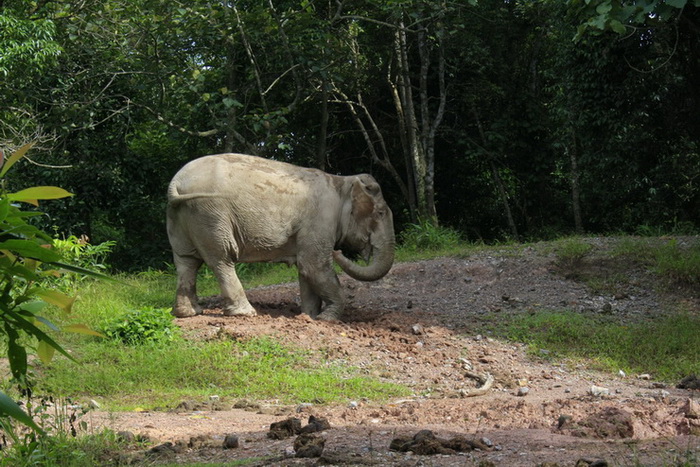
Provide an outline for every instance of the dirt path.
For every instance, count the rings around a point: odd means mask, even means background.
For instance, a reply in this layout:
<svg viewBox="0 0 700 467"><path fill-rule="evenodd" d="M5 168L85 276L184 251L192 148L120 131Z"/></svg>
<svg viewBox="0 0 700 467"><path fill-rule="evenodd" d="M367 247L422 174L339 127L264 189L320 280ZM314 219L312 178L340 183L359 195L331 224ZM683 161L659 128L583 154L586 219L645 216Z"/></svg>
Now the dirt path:
<svg viewBox="0 0 700 467"><path fill-rule="evenodd" d="M534 466L549 462L564 466L603 459L611 465L674 465L677 460L693 459L700 463L700 394L698 390L679 389L646 376L602 374L563 364L553 364L527 356L523 346L505 343L475 333L474 328L499 314L522 313L537 309L572 309L592 315L603 313L624 320L644 319L674 310L681 304L692 313L700 312L700 296L688 290L661 296L653 286L654 277L641 267L624 266L624 280L618 280L604 293L594 293L581 283L567 278L555 265L555 257L548 246L534 247L475 254L463 259L447 258L396 265L385 279L372 283L359 283L343 277L349 301L344 323L317 322L299 314L297 285L291 284L249 290L249 298L260 314L253 318L222 317L215 297L207 298L205 315L176 321L195 338L209 338L223 333L236 337L270 335L291 345L325 350L325 359L318 364L343 362L363 369L366 374L411 386L415 396L385 404L351 401L340 406L278 406L272 401L239 403L240 408L186 407L178 412L90 414L92 424L145 435L154 443L174 443L146 456L149 462L227 462L239 459L261 458L250 465L354 465L439 466L462 465ZM310 415L328 420L331 428L315 435L326 441L321 459L291 458L295 437L278 440L268 438L269 425L296 416L305 426ZM430 430L441 440L461 439L460 452L442 450L440 454L424 455L388 449L394 438L414 436L421 430ZM612 277L625 265L593 260L587 266ZM486 375L493 375L493 386L483 395L471 397L475 389L486 381ZM227 433L237 434L239 446L233 449L221 449ZM137 462L145 459L143 452L128 458ZM599 240L590 240L599 248L609 248Z"/></svg>

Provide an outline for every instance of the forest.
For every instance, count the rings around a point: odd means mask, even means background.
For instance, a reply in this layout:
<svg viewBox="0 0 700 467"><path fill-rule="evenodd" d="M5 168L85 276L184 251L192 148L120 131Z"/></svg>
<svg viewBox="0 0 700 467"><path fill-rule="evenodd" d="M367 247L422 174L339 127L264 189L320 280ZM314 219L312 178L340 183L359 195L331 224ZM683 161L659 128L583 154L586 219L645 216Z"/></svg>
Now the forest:
<svg viewBox="0 0 700 467"><path fill-rule="evenodd" d="M121 272L160 268L172 261L165 229L166 186L173 175L188 161L207 154L241 152L323 169L332 174L372 173L379 181L394 213L397 233L413 224L452 228L468 241L532 241L570 234L698 234L700 223L700 0L235 0L231 1L87 0L0 0L0 146L6 154L33 142L29 155L3 182L6 190L45 185L61 186L76 196L41 204L40 227L58 237L86 235L93 244L116 241L110 263Z"/></svg>

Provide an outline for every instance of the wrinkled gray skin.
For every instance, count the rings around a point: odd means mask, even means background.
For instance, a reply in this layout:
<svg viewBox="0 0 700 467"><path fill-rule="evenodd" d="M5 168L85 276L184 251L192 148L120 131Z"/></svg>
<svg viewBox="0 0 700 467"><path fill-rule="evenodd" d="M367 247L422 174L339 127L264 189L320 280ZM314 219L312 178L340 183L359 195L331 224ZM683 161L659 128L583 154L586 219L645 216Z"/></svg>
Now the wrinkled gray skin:
<svg viewBox="0 0 700 467"><path fill-rule="evenodd" d="M179 318L202 313L196 294L196 275L200 266L205 262L217 277L225 304L224 315L253 315L257 313L247 299L234 267L236 262L283 262L298 266L302 311L314 318L329 320L340 320L344 306L344 297L340 283L333 269L333 259L351 277L364 281L378 280L390 270L394 257L394 234L392 212L384 200L378 183L371 175L334 176L315 169L302 168L289 164L241 154L222 154L199 158L188 163L173 177L168 190L167 229L178 277L176 301L172 313ZM369 263L363 267L345 257L341 249L360 253Z"/></svg>

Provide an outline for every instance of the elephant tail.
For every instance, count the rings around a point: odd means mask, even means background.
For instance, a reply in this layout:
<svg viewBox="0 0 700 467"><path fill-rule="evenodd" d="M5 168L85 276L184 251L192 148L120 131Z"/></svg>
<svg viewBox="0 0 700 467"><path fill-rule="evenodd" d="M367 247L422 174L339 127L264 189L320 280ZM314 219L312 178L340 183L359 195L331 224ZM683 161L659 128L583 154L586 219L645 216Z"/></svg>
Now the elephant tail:
<svg viewBox="0 0 700 467"><path fill-rule="evenodd" d="M178 192L177 184L174 179L169 185L167 194L168 202L169 206L176 206L184 202L195 199L210 198L221 198L222 195L215 193L200 193L182 194Z"/></svg>

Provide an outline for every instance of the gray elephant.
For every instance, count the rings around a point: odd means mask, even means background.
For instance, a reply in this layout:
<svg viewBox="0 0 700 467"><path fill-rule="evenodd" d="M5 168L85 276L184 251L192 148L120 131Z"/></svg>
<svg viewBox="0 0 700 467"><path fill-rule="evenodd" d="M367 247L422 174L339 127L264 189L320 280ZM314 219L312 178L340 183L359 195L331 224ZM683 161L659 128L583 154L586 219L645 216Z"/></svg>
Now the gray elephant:
<svg viewBox="0 0 700 467"><path fill-rule="evenodd" d="M365 282L381 279L390 269L393 264L395 243L392 212L383 198L380 187L372 175L334 176L316 169L303 168L286 163L242 154L221 154L202 157L186 164L173 178L168 189L167 228L177 274L177 291L173 314L178 317L193 316L202 312L197 300L196 279L198 269L204 262L210 267L217 278L225 304L224 315L253 315L257 313L247 299L234 267L237 262L283 262L298 267L302 311L314 318L329 320L340 319L344 306L343 290L333 268L333 260L351 277ZM347 258L340 249L361 254L369 264L360 265Z"/></svg>

